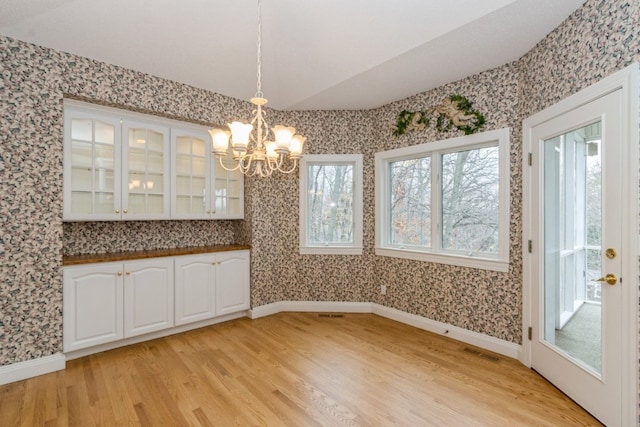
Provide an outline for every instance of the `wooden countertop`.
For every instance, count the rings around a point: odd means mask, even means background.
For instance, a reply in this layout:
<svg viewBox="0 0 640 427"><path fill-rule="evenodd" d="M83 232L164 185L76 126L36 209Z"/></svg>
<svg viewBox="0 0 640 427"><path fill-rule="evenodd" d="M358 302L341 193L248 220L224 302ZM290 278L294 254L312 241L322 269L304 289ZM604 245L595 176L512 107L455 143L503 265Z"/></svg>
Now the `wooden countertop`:
<svg viewBox="0 0 640 427"><path fill-rule="evenodd" d="M229 251L248 250L252 247L248 245L218 245L214 246L207 246L165 249L108 253L92 254L69 256L63 256L63 266L80 265L84 264L145 259L150 258L175 256L207 253Z"/></svg>

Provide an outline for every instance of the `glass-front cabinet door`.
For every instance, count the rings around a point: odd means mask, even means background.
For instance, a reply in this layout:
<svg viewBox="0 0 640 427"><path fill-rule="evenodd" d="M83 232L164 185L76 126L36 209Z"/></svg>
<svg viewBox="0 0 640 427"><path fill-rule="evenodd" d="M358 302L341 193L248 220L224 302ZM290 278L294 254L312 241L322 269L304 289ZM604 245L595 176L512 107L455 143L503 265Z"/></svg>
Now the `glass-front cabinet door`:
<svg viewBox="0 0 640 427"><path fill-rule="evenodd" d="M169 185L170 169L169 128L140 122L125 121L123 127L123 134L126 139L122 156L123 174L123 184L122 219L128 220L151 219L170 219Z"/></svg>
<svg viewBox="0 0 640 427"><path fill-rule="evenodd" d="M222 167L212 153L210 137L205 129L171 128L171 135L173 151L172 160L172 197L171 214L173 219L236 219L243 218L244 192L244 176L238 171L228 171ZM232 163L226 163L227 168L232 169Z"/></svg>
<svg viewBox="0 0 640 427"><path fill-rule="evenodd" d="M172 188L173 200L171 206L171 214L173 219L210 219L212 214L211 201L211 162L212 156L210 148L209 137L207 133L188 129L172 128L171 133L172 145L174 152L172 159Z"/></svg>
<svg viewBox="0 0 640 427"><path fill-rule="evenodd" d="M63 220L115 220L120 218L121 205L120 172L119 164L121 144L120 122L119 117L92 113L67 107L65 111L64 188L64 199Z"/></svg>
<svg viewBox="0 0 640 427"><path fill-rule="evenodd" d="M240 219L244 217L244 175L238 170L227 170L220 165L220 159L216 158L215 167L214 192L215 190L214 213L213 217L219 219ZM224 157L221 162L229 169L233 169L234 164Z"/></svg>
<svg viewBox="0 0 640 427"><path fill-rule="evenodd" d="M241 219L244 215L244 175L237 170L229 171L220 166L212 154L210 137L206 127L73 101L65 101L64 114L64 221L149 220L180 219L188 220L207 219Z"/></svg>

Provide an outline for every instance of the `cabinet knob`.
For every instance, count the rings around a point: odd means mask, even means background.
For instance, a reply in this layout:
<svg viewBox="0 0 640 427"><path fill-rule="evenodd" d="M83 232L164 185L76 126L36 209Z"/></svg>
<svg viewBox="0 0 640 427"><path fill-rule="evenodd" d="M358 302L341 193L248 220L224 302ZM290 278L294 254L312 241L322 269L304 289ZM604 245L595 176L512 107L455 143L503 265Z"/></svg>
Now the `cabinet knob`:
<svg viewBox="0 0 640 427"><path fill-rule="evenodd" d="M128 271L126 273L127 277L128 276L132 273Z"/></svg>
<svg viewBox="0 0 640 427"><path fill-rule="evenodd" d="M128 211L129 210L125 209L124 208L123 213L127 214L125 213L128 213Z"/></svg>
<svg viewBox="0 0 640 427"><path fill-rule="evenodd" d="M117 274L118 276L122 276L122 272L120 271L118 271Z"/></svg>
<svg viewBox="0 0 640 427"><path fill-rule="evenodd" d="M119 214L120 212L119 208L118 210L117 208L115 211L116 214Z"/></svg>

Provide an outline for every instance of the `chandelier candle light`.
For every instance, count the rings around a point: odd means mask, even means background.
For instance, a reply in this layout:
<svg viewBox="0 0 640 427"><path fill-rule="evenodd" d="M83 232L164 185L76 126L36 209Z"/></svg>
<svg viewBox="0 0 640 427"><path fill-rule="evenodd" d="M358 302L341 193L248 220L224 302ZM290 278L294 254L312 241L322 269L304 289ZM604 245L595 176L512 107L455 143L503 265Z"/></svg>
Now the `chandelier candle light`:
<svg viewBox="0 0 640 427"><path fill-rule="evenodd" d="M261 89L261 29L262 25L261 0L258 0L257 80L257 91L254 97L250 100L257 108L251 112L254 116L250 124L237 121L227 124L230 130L216 129L209 130L213 145L213 153L218 157L221 167L229 171L240 170L244 175L266 177L277 171L284 173L290 173L294 171L300 158L306 138L295 133L295 128L281 125L274 126L270 131L262 108L267 102ZM231 139L231 148L236 165L230 168L225 165L222 159L228 156L229 146L229 139ZM292 166L288 169L284 168L286 158L292 161ZM270 133L273 133L274 140L268 140Z"/></svg>

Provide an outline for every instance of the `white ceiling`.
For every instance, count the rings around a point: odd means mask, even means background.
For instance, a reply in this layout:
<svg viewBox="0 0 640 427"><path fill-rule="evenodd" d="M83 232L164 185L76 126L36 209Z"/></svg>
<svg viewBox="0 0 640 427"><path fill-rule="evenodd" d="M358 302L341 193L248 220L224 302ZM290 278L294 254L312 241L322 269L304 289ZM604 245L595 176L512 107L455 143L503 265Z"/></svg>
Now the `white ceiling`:
<svg viewBox="0 0 640 427"><path fill-rule="evenodd" d="M294 110L317 109L356 109L373 108L512 61L523 55L586 0L263 0L262 88L272 108ZM257 0L2 0L0 4L0 34L181 82L236 98L249 100L256 92Z"/></svg>

